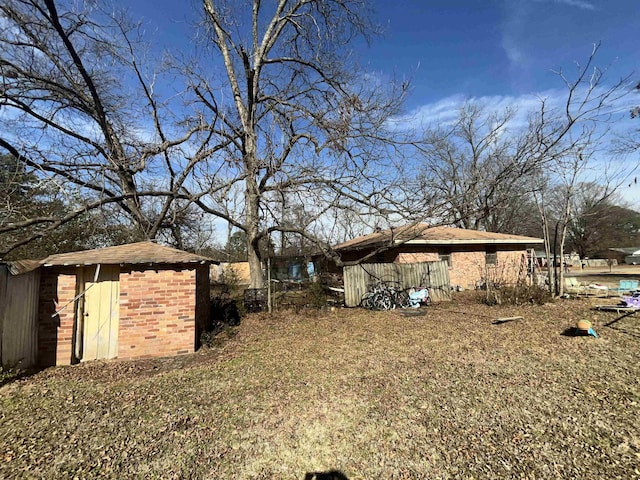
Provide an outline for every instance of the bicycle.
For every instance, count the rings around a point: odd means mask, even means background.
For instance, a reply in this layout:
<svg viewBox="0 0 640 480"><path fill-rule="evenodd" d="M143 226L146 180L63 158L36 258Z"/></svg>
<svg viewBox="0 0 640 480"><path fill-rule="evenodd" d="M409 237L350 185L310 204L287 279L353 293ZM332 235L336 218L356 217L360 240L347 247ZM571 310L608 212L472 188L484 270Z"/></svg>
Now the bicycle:
<svg viewBox="0 0 640 480"><path fill-rule="evenodd" d="M369 287L369 291L364 294L361 300L361 307L374 310L390 310L393 306L394 289L386 283L381 281L379 281Z"/></svg>
<svg viewBox="0 0 640 480"><path fill-rule="evenodd" d="M362 297L360 305L364 308L375 310L389 310L397 308L418 308L422 305L429 305L431 301L428 288L422 287L413 287L406 289L400 289L387 283L379 281L370 287L370 291L366 292Z"/></svg>

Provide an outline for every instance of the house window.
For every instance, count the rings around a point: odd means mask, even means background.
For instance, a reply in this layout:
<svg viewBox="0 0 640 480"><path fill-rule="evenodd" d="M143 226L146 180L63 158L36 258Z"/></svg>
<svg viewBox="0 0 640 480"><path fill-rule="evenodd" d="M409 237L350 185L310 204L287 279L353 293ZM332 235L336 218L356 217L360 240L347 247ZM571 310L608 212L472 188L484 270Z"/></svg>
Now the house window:
<svg viewBox="0 0 640 480"><path fill-rule="evenodd" d="M497 249L494 247L487 247L485 254L485 264L488 265L497 265L498 263L497 253Z"/></svg>
<svg viewBox="0 0 640 480"><path fill-rule="evenodd" d="M441 249L439 253L439 260L442 261L446 261L449 268L451 268L452 264L451 251L450 249Z"/></svg>

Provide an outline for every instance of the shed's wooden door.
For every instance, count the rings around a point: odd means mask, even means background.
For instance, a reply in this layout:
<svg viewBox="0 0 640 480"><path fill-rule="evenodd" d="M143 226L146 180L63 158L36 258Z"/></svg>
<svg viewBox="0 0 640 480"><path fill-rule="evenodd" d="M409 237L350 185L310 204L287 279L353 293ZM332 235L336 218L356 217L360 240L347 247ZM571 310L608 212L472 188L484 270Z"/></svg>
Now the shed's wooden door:
<svg viewBox="0 0 640 480"><path fill-rule="evenodd" d="M95 276L95 266L84 271L84 287L83 330L82 360L108 359L117 357L118 339L119 313L119 267L102 265L96 282L94 282Z"/></svg>

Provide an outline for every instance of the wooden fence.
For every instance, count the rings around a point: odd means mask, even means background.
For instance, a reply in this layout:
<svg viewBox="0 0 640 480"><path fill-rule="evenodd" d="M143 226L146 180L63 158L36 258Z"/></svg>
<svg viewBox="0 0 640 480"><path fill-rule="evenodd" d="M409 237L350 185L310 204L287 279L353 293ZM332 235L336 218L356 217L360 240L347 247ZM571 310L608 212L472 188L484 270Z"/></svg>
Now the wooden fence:
<svg viewBox="0 0 640 480"><path fill-rule="evenodd" d="M352 265L344 267L345 306L349 307L358 306L364 294L369 290L369 286L379 281L393 282L403 288L421 286L428 287L433 301L451 301L451 290L447 262L442 260L435 262L407 263L385 263Z"/></svg>
<svg viewBox="0 0 640 480"><path fill-rule="evenodd" d="M19 367L25 368L35 365L37 358L37 327L40 274L38 270L18 275L11 275L6 265L0 265L0 366L7 368Z"/></svg>

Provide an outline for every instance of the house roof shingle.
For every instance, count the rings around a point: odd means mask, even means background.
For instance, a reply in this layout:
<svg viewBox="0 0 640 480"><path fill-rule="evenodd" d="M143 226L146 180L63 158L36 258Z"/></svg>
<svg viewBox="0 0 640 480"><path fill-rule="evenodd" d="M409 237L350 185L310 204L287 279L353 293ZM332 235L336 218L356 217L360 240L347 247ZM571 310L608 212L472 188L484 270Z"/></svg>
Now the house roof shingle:
<svg viewBox="0 0 640 480"><path fill-rule="evenodd" d="M409 225L373 233L352 239L335 246L335 250L355 250L367 247L372 247L386 244L434 244L438 245L471 244L540 244L545 242L541 239L532 237L499 233L465 229L443 226L432 227L423 223L415 225Z"/></svg>
<svg viewBox="0 0 640 480"><path fill-rule="evenodd" d="M40 266L40 261L36 260L17 260L13 261L0 262L7 265L8 271L13 275L18 275L32 271L36 269Z"/></svg>
<svg viewBox="0 0 640 480"><path fill-rule="evenodd" d="M145 264L156 263L169 264L192 263L219 263L206 257L176 249L159 245L150 241L146 241L110 247L51 255L40 261L40 265L50 266L113 264Z"/></svg>

